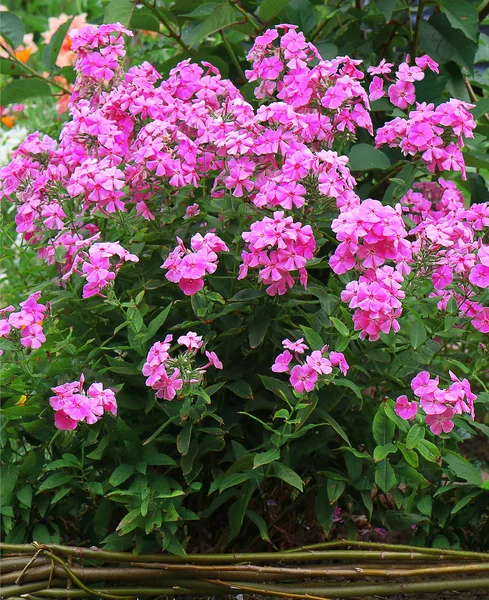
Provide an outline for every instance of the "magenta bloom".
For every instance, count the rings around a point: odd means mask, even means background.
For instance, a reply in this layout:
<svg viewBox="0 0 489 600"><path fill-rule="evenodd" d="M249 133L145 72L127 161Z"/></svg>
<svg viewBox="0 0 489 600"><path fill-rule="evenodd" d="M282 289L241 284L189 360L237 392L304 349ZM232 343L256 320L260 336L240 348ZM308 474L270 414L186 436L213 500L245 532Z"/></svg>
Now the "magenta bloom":
<svg viewBox="0 0 489 600"><path fill-rule="evenodd" d="M349 369L349 366L347 362L343 353L335 352L331 352L329 358L332 366L338 366L343 375L346 376Z"/></svg>
<svg viewBox="0 0 489 600"><path fill-rule="evenodd" d="M220 360L215 352L211 352L207 351L205 353L209 361L209 365L213 366L217 369L223 369L223 364Z"/></svg>
<svg viewBox="0 0 489 600"><path fill-rule="evenodd" d="M288 339L283 340L282 344L284 348L300 354L304 353L304 351L308 349L308 346L304 343L304 338L301 338L294 342L293 342Z"/></svg>
<svg viewBox="0 0 489 600"><path fill-rule="evenodd" d="M411 382L411 388L416 396L421 397L433 393L437 388L438 390L439 378L437 377L432 380L430 376L430 373L426 371L421 371Z"/></svg>
<svg viewBox="0 0 489 600"><path fill-rule="evenodd" d="M484 289L489 287L489 266L482 264L478 264L472 269L469 275L469 280L472 284Z"/></svg>
<svg viewBox="0 0 489 600"><path fill-rule="evenodd" d="M405 420L409 420L414 418L417 412L417 402L409 402L407 395L402 395L397 398L394 410L398 416Z"/></svg>
<svg viewBox="0 0 489 600"><path fill-rule="evenodd" d="M162 377L153 387L157 390L156 397L165 399L166 400L171 400L175 397L177 392L183 387L183 380L179 378L180 372L178 368L175 369L171 376L169 376L165 373Z"/></svg>
<svg viewBox="0 0 489 600"><path fill-rule="evenodd" d="M75 430L79 422L69 417L63 410L55 411L54 421L56 428L60 430Z"/></svg>
<svg viewBox="0 0 489 600"><path fill-rule="evenodd" d="M290 382L296 392L300 393L313 391L318 378L317 372L308 365L297 365L292 368L290 378Z"/></svg>
<svg viewBox="0 0 489 600"><path fill-rule="evenodd" d="M189 331L186 335L180 336L177 340L178 343L186 346L188 350L195 349L199 349L203 344L202 340L202 336L198 336L196 332Z"/></svg>
<svg viewBox="0 0 489 600"><path fill-rule="evenodd" d="M323 357L321 351L313 351L310 356L307 357L306 360L307 365L319 374L326 375L332 373L332 366L331 361Z"/></svg>
<svg viewBox="0 0 489 600"><path fill-rule="evenodd" d="M401 109L406 109L409 104L413 104L415 100L415 88L412 82L405 81L398 81L396 84L392 84L388 89L388 95L390 100L392 104Z"/></svg>
<svg viewBox="0 0 489 600"><path fill-rule="evenodd" d="M277 356L273 365L271 369L274 372L289 372L289 365L293 357L291 353L286 349L285 351Z"/></svg>
<svg viewBox="0 0 489 600"><path fill-rule="evenodd" d="M426 422L430 427L431 432L435 435L440 435L442 432L447 434L451 432L454 426L453 420L451 420L454 416L454 411L448 406L442 414L426 415Z"/></svg>
<svg viewBox="0 0 489 600"><path fill-rule="evenodd" d="M36 323L34 323L24 328L21 332L21 343L24 347L34 349L40 348L42 344L47 340L44 334L41 326Z"/></svg>

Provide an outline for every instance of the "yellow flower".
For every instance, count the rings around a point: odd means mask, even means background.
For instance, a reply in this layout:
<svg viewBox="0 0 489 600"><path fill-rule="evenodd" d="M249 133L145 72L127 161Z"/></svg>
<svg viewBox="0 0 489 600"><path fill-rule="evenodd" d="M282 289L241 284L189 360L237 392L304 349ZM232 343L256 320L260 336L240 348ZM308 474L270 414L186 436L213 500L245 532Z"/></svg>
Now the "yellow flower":
<svg viewBox="0 0 489 600"><path fill-rule="evenodd" d="M26 395L22 395L17 402L16 405L20 406L24 406L26 404L27 400L28 399Z"/></svg>

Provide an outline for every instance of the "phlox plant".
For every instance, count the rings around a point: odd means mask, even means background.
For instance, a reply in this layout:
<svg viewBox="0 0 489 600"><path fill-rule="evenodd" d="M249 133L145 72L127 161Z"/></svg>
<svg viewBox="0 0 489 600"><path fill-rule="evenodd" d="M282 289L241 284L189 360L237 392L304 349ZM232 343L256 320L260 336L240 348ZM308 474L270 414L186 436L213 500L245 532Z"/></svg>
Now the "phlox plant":
<svg viewBox="0 0 489 600"><path fill-rule="evenodd" d="M7 541L69 541L144 552L160 548L180 554L195 547L223 549L254 535L266 547L283 546L284 517L294 510L292 540L322 540L334 526L357 536L355 515L364 514L374 527L403 530L414 542L453 546L488 543L487 490L479 469L462 455L459 443L480 433L486 437L487 367L485 336L489 331L489 248L485 235L489 220L489 203L467 204L459 184L466 176L463 148L476 126L469 103L449 97L436 104L417 100L417 84L440 67L429 55L369 67L345 55L327 61L294 25L279 25L256 37L248 56L247 80L255 85L251 102L211 64L183 60L164 79L148 61L123 69L131 31L117 23L70 29L77 76L69 103L69 117L56 140L35 131L22 142L0 174L0 188L12 253L26 275L22 299L1 311L4 474L7 482L2 519ZM387 173L351 174L363 155L391 164ZM390 101L383 112L372 110L372 101ZM472 539L465 526L482 524Z"/></svg>

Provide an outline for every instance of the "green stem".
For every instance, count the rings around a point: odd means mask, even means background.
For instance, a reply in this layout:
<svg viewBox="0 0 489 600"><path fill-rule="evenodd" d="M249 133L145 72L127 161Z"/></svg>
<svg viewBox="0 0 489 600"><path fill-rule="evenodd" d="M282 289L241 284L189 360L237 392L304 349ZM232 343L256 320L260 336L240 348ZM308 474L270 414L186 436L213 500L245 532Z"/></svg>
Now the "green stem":
<svg viewBox="0 0 489 600"><path fill-rule="evenodd" d="M228 40L223 30L221 30L220 33L222 39L225 47L231 59L237 70L240 77L243 81L247 81L243 70L231 45Z"/></svg>
<svg viewBox="0 0 489 600"><path fill-rule="evenodd" d="M53 79L44 76L25 63L19 60L9 49L9 48L2 44L0 44L0 47L8 54L10 59L27 71L34 77L40 79L61 90L66 94L71 95L71 90L65 87L61 84L57 82Z"/></svg>
<svg viewBox="0 0 489 600"><path fill-rule="evenodd" d="M190 55L194 54L194 51L184 42L179 34L175 31L166 18L157 7L152 4L146 0L141 0L141 4L142 4L151 11L153 12L158 19L164 26L167 30L171 38L173 38L182 48L185 51Z"/></svg>
<svg viewBox="0 0 489 600"><path fill-rule="evenodd" d="M413 60L416 57L417 53L419 38L419 25L422 18L424 6L423 0L419 0L417 11L413 37L412 44L412 56Z"/></svg>

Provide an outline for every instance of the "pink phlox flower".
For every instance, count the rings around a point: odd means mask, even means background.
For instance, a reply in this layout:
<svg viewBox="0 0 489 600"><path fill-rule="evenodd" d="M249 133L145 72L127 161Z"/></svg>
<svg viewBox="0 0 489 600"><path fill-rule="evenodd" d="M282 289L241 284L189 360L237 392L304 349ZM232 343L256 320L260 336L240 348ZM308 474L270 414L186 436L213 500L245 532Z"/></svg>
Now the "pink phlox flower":
<svg viewBox="0 0 489 600"><path fill-rule="evenodd" d="M186 335L181 336L177 339L177 343L186 346L187 350L198 349L202 346L203 342L202 341L202 336L198 336L196 332L189 331Z"/></svg>
<svg viewBox="0 0 489 600"><path fill-rule="evenodd" d="M332 372L332 366L331 361L323 357L321 351L313 351L310 355L306 357L306 363L319 374L327 375Z"/></svg>
<svg viewBox="0 0 489 600"><path fill-rule="evenodd" d="M297 365L292 368L290 378L290 382L296 392L300 393L313 391L318 378L318 373L308 365Z"/></svg>
<svg viewBox="0 0 489 600"><path fill-rule="evenodd" d="M277 356L274 363L271 368L272 371L277 373L284 372L289 372L289 365L293 357L293 355L287 350L286 350Z"/></svg>
<svg viewBox="0 0 489 600"><path fill-rule="evenodd" d="M220 360L215 352L213 352L205 351L205 354L209 361L209 365L213 366L217 369L223 369L223 364Z"/></svg>
<svg viewBox="0 0 489 600"><path fill-rule="evenodd" d="M429 426L431 431L434 435L440 435L442 432L447 434L451 432L454 426L454 424L452 420L454 416L454 412L452 408L446 407L442 413L436 414L428 414L426 417L426 422Z"/></svg>
<svg viewBox="0 0 489 600"><path fill-rule="evenodd" d="M288 339L283 340L282 344L284 348L292 351L296 353L301 354L305 352L309 348L304 342L304 338L300 338L294 342Z"/></svg>
<svg viewBox="0 0 489 600"><path fill-rule="evenodd" d="M411 382L411 388L416 396L422 397L433 392L438 389L439 381L438 375L435 379L431 379L430 373L426 371L421 371Z"/></svg>
<svg viewBox="0 0 489 600"><path fill-rule="evenodd" d="M402 395L397 398L394 408L394 410L398 416L405 420L409 420L413 419L416 415L418 406L416 402L410 402L406 395Z"/></svg>
<svg viewBox="0 0 489 600"><path fill-rule="evenodd" d="M343 353L337 352L331 352L329 356L329 360L332 366L337 366L345 377L349 369L349 366L347 362Z"/></svg>

